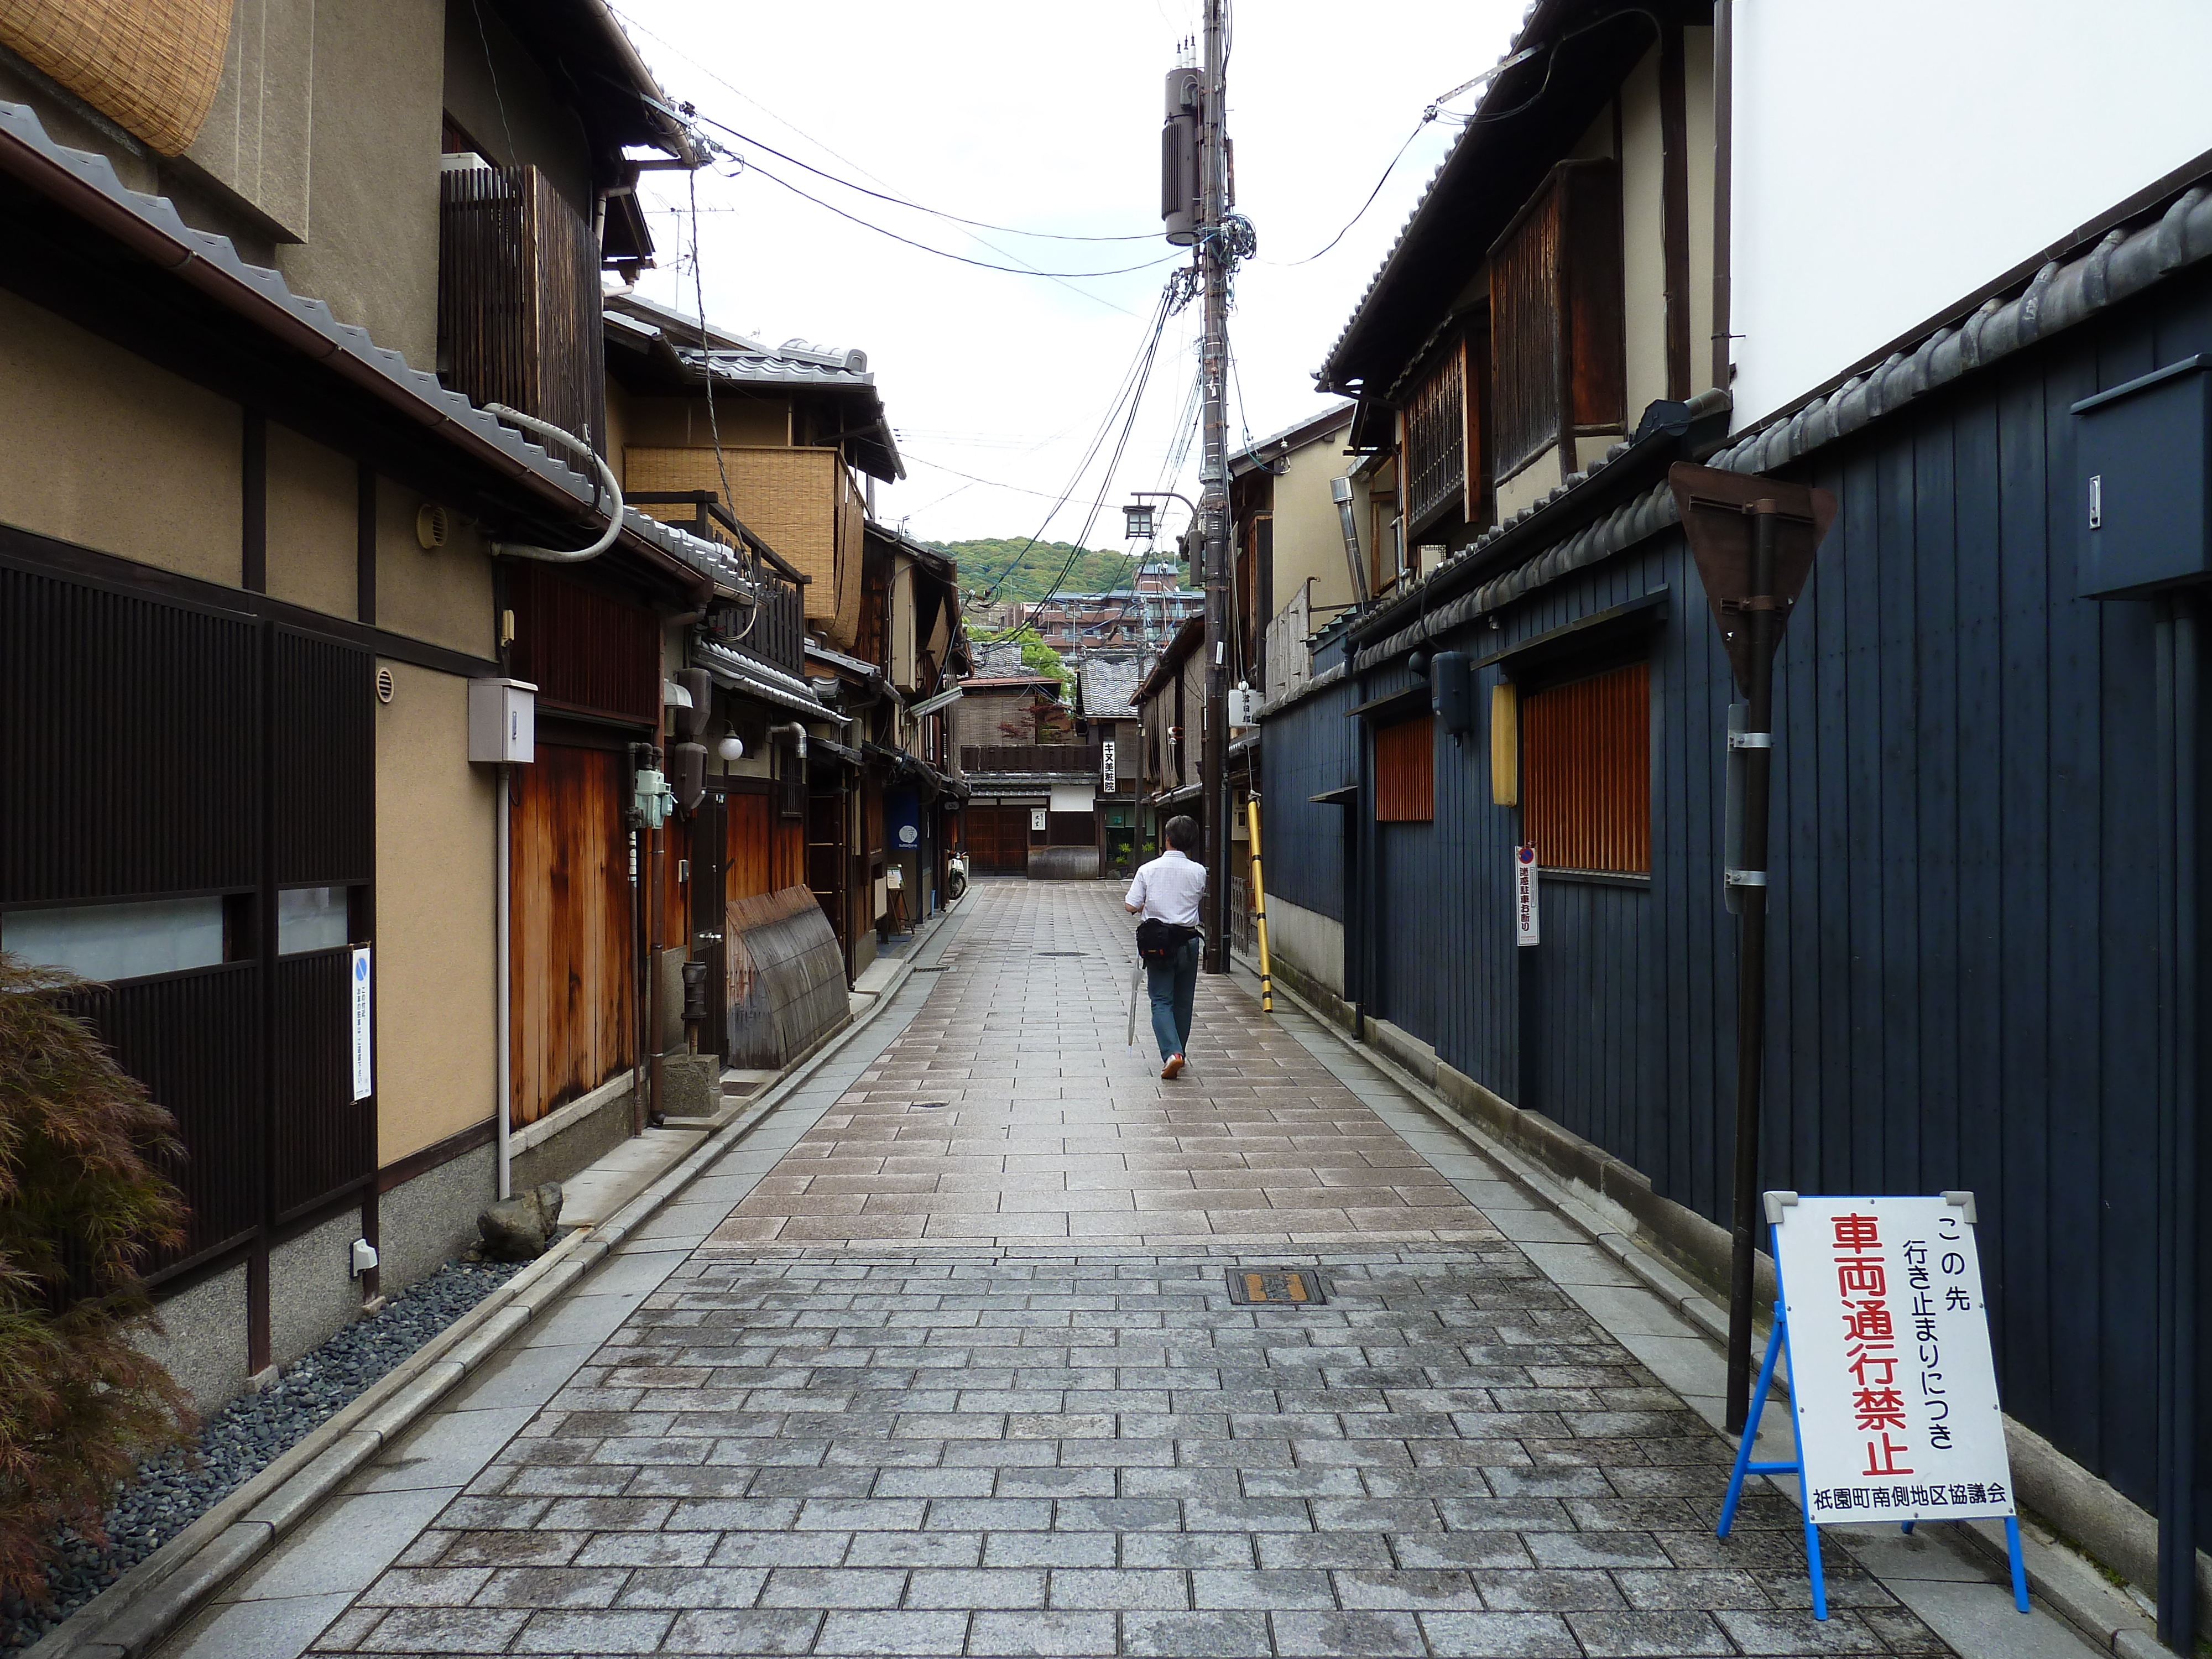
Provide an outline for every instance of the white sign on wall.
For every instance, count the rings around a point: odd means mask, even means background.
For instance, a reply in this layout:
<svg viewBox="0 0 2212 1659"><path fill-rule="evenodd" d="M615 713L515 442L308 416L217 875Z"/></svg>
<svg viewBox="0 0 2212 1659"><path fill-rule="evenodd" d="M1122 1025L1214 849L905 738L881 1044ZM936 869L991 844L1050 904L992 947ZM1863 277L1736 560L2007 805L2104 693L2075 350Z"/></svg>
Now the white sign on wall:
<svg viewBox="0 0 2212 1659"><path fill-rule="evenodd" d="M350 999L352 1074L352 1099L357 1103L373 1093L372 948L360 945L351 951L349 994Z"/></svg>
<svg viewBox="0 0 2212 1659"><path fill-rule="evenodd" d="M1116 742L1109 738L1102 744L1101 793L1111 794L1116 788Z"/></svg>
<svg viewBox="0 0 2212 1659"><path fill-rule="evenodd" d="M1768 1198L1785 1309L1791 1390L1811 1519L1817 1522L1949 1520L2013 1516L2015 1510L1973 1226L1972 1196L1847 1198L1774 1194Z"/></svg>
<svg viewBox="0 0 2212 1659"><path fill-rule="evenodd" d="M1030 829L1033 833L1042 833L1046 831L1048 823L1048 809L1043 807L1033 807L1030 811Z"/></svg>
<svg viewBox="0 0 2212 1659"><path fill-rule="evenodd" d="M1515 859L1516 945L1534 946L1540 943L1540 914L1538 900L1538 871L1536 850L1531 844L1516 847Z"/></svg>

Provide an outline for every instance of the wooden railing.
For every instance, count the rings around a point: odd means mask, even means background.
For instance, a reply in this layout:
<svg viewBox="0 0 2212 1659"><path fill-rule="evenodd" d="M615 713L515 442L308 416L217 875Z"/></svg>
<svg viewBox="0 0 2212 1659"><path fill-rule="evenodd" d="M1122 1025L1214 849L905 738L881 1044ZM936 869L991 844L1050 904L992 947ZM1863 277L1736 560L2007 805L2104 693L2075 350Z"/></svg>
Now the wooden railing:
<svg viewBox="0 0 2212 1659"><path fill-rule="evenodd" d="M1039 744L962 745L961 763L964 773L1014 773L1099 775L1103 763L1102 751L1097 746L1071 743Z"/></svg>

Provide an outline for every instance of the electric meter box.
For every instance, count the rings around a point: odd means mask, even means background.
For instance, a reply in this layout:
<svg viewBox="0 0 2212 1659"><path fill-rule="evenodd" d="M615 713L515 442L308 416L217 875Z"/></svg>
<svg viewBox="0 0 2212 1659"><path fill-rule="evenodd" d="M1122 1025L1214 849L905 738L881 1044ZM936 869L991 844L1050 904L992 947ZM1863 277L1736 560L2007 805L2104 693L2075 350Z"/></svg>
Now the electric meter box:
<svg viewBox="0 0 2212 1659"><path fill-rule="evenodd" d="M2078 594L2091 599L2141 598L2212 578L2212 356L2195 356L2072 404L2076 429L2075 523L2079 527Z"/></svg>
<svg viewBox="0 0 2212 1659"><path fill-rule="evenodd" d="M536 687L533 684L505 678L481 678L469 682L468 727L470 761L492 763L529 763L534 759L534 708Z"/></svg>

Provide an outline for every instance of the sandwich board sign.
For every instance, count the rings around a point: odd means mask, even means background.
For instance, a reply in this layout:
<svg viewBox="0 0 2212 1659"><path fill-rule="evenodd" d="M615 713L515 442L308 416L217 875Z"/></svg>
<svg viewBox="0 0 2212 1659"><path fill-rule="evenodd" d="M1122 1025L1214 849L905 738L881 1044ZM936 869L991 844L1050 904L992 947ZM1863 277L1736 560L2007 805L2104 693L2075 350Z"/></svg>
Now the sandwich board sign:
<svg viewBox="0 0 2212 1659"><path fill-rule="evenodd" d="M1959 1191L1935 1196L1819 1197L1774 1191L1764 1195L1782 1297L1717 1531L1726 1537L1747 1474L1794 1474L1799 1477L1816 1617L1827 1616L1816 1528L1824 1524L1945 1520L2003 1519L2010 1547L2016 1606L2027 1611L2025 1573L1976 1242L1973 1194ZM1787 1352L1796 1461L1761 1464L1750 1459L1779 1354Z"/></svg>

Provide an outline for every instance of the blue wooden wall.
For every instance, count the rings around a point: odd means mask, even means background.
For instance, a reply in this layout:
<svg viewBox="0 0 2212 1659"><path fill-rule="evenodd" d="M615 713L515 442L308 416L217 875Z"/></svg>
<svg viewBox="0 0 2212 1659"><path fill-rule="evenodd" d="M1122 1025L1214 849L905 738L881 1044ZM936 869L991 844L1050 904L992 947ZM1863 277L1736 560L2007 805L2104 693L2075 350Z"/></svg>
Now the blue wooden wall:
<svg viewBox="0 0 2212 1659"><path fill-rule="evenodd" d="M1814 1192L1977 1191L2007 1407L2139 1503L2154 1497L2152 1212L2157 1073L2153 608L2074 598L2077 520L2070 403L2212 344L2212 284L2195 278L2037 347L1823 449L1798 475L1835 491L1842 507L1778 659L1765 1184ZM1435 823L1357 827L1379 836L1370 1008L1435 1045L1443 1061L1632 1163L1666 1195L1725 1222L1733 1153L1734 924L1721 899L1722 740L1733 687L1692 563L1675 530L1531 595L1487 626L1443 643L1478 654L1662 589L1669 599L1651 635L1653 874L1645 887L1546 880L1540 948L1516 950L1509 888L1519 811L1491 805L1486 734L1437 744ZM1343 709L1403 683L1398 665L1267 721L1264 748L1270 884L1292 902L1338 915L1344 809L1307 806L1306 795L1352 780L1361 733Z"/></svg>
<svg viewBox="0 0 2212 1659"><path fill-rule="evenodd" d="M1346 914L1342 849L1353 806L1314 803L1310 796L1354 784L1358 776L1358 724L1346 717L1353 688L1347 679L1322 689L1266 722L1262 746L1261 796L1264 872L1268 896L1341 921Z"/></svg>

